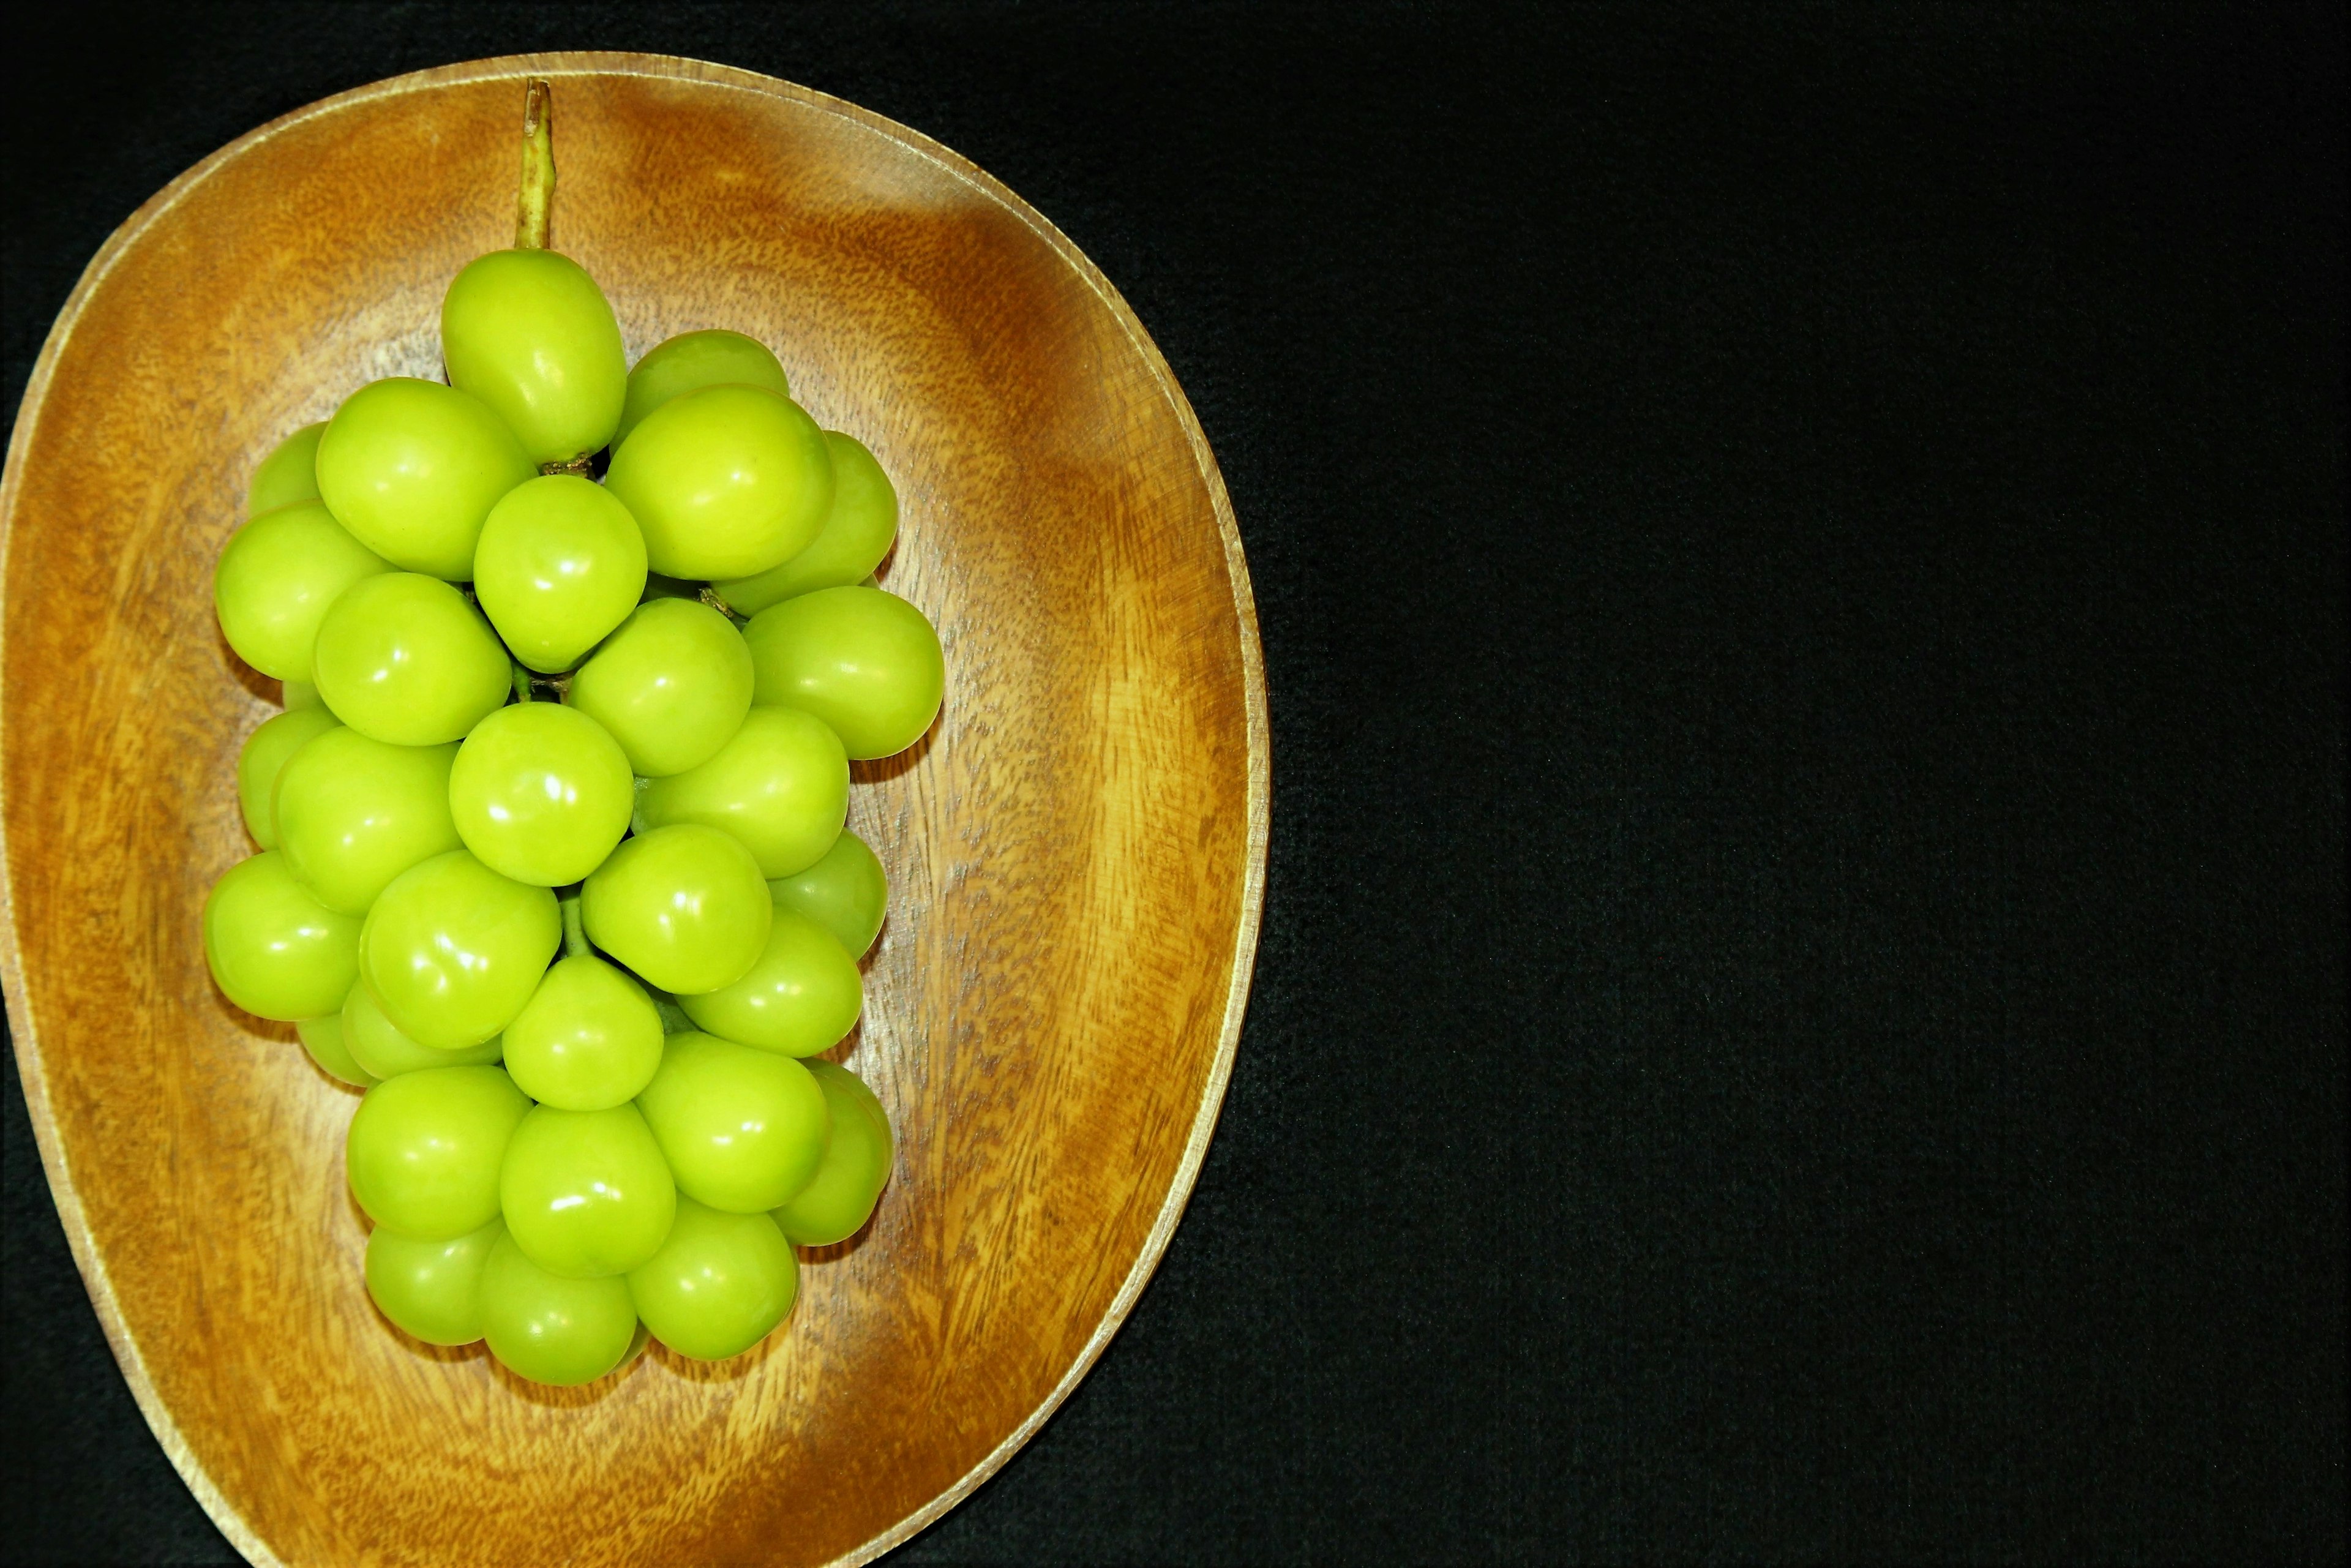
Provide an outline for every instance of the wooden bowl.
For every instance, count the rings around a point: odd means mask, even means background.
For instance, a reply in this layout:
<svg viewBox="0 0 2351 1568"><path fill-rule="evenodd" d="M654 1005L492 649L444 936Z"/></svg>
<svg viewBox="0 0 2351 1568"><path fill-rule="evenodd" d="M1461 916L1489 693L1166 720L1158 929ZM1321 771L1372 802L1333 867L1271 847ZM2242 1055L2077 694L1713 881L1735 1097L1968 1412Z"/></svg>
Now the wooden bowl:
<svg viewBox="0 0 2351 1568"><path fill-rule="evenodd" d="M1230 507L1200 428L1161 356L1109 282L1041 215L956 154L878 117L784 82L678 59L585 53L476 62L381 82L291 114L214 154L141 207L93 260L46 344L16 425L0 496L0 805L5 866L0 960L31 1117L68 1236L117 1357L162 1447L227 1537L256 1563L857 1563L908 1538L1005 1462L1081 1378L1136 1300L1181 1213L1222 1100L1253 960L1268 817L1268 738L1254 610ZM724 325L774 344L810 412L870 444L901 487L904 529L884 579L939 625L949 669L943 720L912 753L859 770L851 820L889 867L893 903L847 1061L873 1083L899 1131L897 1168L866 1233L810 1258L787 1328L733 1363L697 1364L660 1348L585 1390L538 1389L469 1350L432 1351L392 1330L362 1291L363 1226L344 1189L340 1150L356 1097L311 1068L289 1030L234 1011L207 978L197 912L212 882L251 850L234 800L233 762L277 693L225 651L210 607L212 570L257 457L371 377L438 374L437 308L447 280L473 256L509 243L524 76L554 79L559 175L553 237L609 290L633 355L679 329Z"/></svg>

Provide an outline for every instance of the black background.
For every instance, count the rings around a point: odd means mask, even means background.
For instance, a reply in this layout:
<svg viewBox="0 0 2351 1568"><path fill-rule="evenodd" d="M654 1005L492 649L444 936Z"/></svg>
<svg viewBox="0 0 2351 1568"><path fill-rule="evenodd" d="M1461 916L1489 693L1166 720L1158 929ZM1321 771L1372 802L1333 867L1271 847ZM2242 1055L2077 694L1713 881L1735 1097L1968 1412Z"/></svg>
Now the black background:
<svg viewBox="0 0 2351 1568"><path fill-rule="evenodd" d="M9 408L84 261L141 200L222 142L320 96L426 65L544 47L697 55L812 84L939 137L1030 199L1123 289L1178 374L1225 468L1255 576L1270 688L1276 789L1263 946L1228 1103L1186 1218L1127 1329L1029 1450L903 1554L909 1563L1404 1561L1708 1556L2159 1559L2336 1555L2345 1524L2345 34L2332 9L1640 5L1564 13L1398 7L360 5L17 12L9 45L5 348ZM55 1221L12 1071L6 1077L6 1560L216 1563L232 1556L161 1457L112 1366Z"/></svg>

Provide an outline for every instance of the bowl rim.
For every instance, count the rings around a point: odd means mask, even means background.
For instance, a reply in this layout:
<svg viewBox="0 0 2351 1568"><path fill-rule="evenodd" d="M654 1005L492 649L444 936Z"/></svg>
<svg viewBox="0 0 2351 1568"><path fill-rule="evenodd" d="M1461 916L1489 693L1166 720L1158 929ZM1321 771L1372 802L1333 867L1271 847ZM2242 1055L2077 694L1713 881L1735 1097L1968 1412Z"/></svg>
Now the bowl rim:
<svg viewBox="0 0 2351 1568"><path fill-rule="evenodd" d="M1116 287L1057 226L979 166L928 136L853 103L781 78L691 57L630 51L574 50L517 54L455 63L388 78L314 101L247 131L195 163L141 204L106 240L86 267L43 342L16 414L0 477L0 617L5 617L7 571L26 453L43 412L48 383L90 298L144 233L223 164L308 120L370 101L455 85L530 76L622 76L697 82L786 100L836 117L899 144L1023 222L1092 289L1124 332L1180 423L1216 514L1239 634L1248 741L1246 860L1228 988L1214 1059L1168 1192L1132 1267L1095 1329L1056 1385L988 1454L934 1499L827 1565L854 1568L912 1539L989 1479L1036 1434L1093 1366L1152 1278L1193 1191L1225 1097L1251 986L1260 929L1270 827L1270 742L1262 649L1249 570L1227 487L1196 415L1155 342ZM247 1522L195 1458L146 1372L141 1349L121 1318L104 1256L94 1241L57 1130L14 917L13 862L7 853L5 769L0 769L0 987L36 1144L69 1248L118 1365L154 1437L209 1517L248 1562L275 1568L285 1563ZM0 633L0 756L6 749L6 638Z"/></svg>

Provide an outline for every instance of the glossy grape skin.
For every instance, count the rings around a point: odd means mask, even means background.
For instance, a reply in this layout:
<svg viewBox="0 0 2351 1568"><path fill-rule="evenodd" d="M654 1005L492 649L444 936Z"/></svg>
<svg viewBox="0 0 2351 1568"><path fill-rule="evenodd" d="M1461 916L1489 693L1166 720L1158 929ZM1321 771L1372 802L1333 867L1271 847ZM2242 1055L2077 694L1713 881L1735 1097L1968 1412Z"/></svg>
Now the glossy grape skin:
<svg viewBox="0 0 2351 1568"><path fill-rule="evenodd" d="M835 491L822 529L814 541L784 563L754 578L715 583L720 595L736 612L747 616L792 597L830 587L856 585L864 581L887 555L895 539L898 525L898 502L894 488L872 454L855 439L835 431L824 434L832 461Z"/></svg>
<svg viewBox="0 0 2351 1568"><path fill-rule="evenodd" d="M816 540L831 503L831 455L820 426L791 400L758 387L719 384L678 395L647 415L614 454L604 481L640 524L653 571L687 580L734 580L753 577L789 559Z"/></svg>
<svg viewBox="0 0 2351 1568"><path fill-rule="evenodd" d="M576 475L552 475L528 480L501 497L484 524L475 552L473 582L479 603L516 658L540 674L567 670L623 621L640 601L647 577L643 535L622 504L605 488Z"/></svg>
<svg viewBox="0 0 2351 1568"><path fill-rule="evenodd" d="M322 421L300 427L279 443L256 466L248 489L246 515L250 517L298 502L319 498L315 469L316 451L327 423Z"/></svg>
<svg viewBox="0 0 2351 1568"><path fill-rule="evenodd" d="M865 1225L890 1175L893 1157L893 1140L886 1113L870 1089L854 1073L830 1062L813 1061L805 1064L825 1095L831 1128L824 1155L812 1178L789 1203L773 1212L774 1220L787 1237L801 1245L828 1246L848 1239Z"/></svg>
<svg viewBox="0 0 2351 1568"><path fill-rule="evenodd" d="M749 852L733 838L707 826L686 824L651 831L625 841L583 884L581 912L586 933L595 946L625 964L651 985L678 995L715 990L741 979L765 947L773 915L772 900Z"/></svg>
<svg viewBox="0 0 2351 1568"><path fill-rule="evenodd" d="M771 899L778 912L791 912L815 921L835 937L853 959L862 959L880 931L886 913L887 880L880 861L862 839L845 831L819 862L796 875L768 881Z"/></svg>
<svg viewBox="0 0 2351 1568"><path fill-rule="evenodd" d="M669 1168L642 1114L632 1103L593 1111L572 1111L544 1105L534 1108L519 1125L507 1149L500 1182L501 1212L517 1245L543 1270L571 1279L624 1273L653 1255L668 1233L675 1210L676 1192Z"/></svg>
<svg viewBox="0 0 2351 1568"><path fill-rule="evenodd" d="M340 722L325 708L315 707L285 711L264 723L246 740L236 765L240 809L248 831L263 850L278 848L273 798L277 779L285 764L310 740L328 730L340 727Z"/></svg>
<svg viewBox="0 0 2351 1568"><path fill-rule="evenodd" d="M560 917L553 893L500 876L466 851L457 850L423 862L394 879L370 911L360 940L360 972L371 995L396 1028L423 1046L449 1051L476 1045L499 1034L530 998L561 941Z"/></svg>
<svg viewBox="0 0 2351 1568"><path fill-rule="evenodd" d="M352 1195L374 1222L419 1241L450 1240L480 1229L499 1216L499 1176L507 1146L531 1104L500 1068L466 1064L417 1071L389 1079L367 1092L351 1123L346 1140L346 1171Z"/></svg>
<svg viewBox="0 0 2351 1568"><path fill-rule="evenodd" d="M483 402L450 386L413 378L389 378L362 386L338 409L319 441L316 466L319 495L337 520L376 554L403 570L456 581L469 579L481 526L494 504L507 491L537 475L536 465L508 427Z"/></svg>
<svg viewBox="0 0 2351 1568"><path fill-rule="evenodd" d="M484 1269L480 1291L486 1340L493 1355L511 1372L534 1382L559 1387L591 1383L622 1366L637 1343L638 1321L625 1275L578 1280L554 1275L531 1261L508 1233L495 1243Z"/></svg>
<svg viewBox="0 0 2351 1568"><path fill-rule="evenodd" d="M298 1035L310 1059L325 1074L348 1086L364 1089L371 1087L381 1079L360 1065L348 1048L341 1014L330 1013L297 1023Z"/></svg>
<svg viewBox="0 0 2351 1568"><path fill-rule="evenodd" d="M616 450L648 413L681 394L710 385L735 383L757 386L789 399L790 392L785 371L771 351L753 339L726 329L707 329L674 335L649 351L630 372L624 410L611 443Z"/></svg>
<svg viewBox="0 0 2351 1568"><path fill-rule="evenodd" d="M841 736L850 758L870 759L891 756L919 740L936 716L943 699L945 673L941 645L927 620L910 602L875 588L848 587L821 590L783 601L754 616L743 634L754 661L756 703L800 708L822 719Z"/></svg>
<svg viewBox="0 0 2351 1568"><path fill-rule="evenodd" d="M377 1082L413 1071L456 1065L490 1065L502 1061L504 1035L494 1036L478 1045L455 1050L441 1050L421 1044L402 1032L384 1013L363 984L353 984L340 1017L341 1046L355 1066Z"/></svg>
<svg viewBox="0 0 2351 1568"><path fill-rule="evenodd" d="M290 1023L336 1011L357 970L362 925L357 918L325 908L298 883L280 852L266 851L231 868L209 893L202 915L203 939L209 967L217 984L231 1002L256 1017Z"/></svg>
<svg viewBox="0 0 2351 1568"><path fill-rule="evenodd" d="M512 688L511 664L488 624L457 591L431 577L402 572L368 578L346 591L329 610L318 632L314 674L323 702L344 724L364 735L395 745L428 746L460 740L485 716L504 704Z"/></svg>
<svg viewBox="0 0 2351 1568"><path fill-rule="evenodd" d="M764 1212L784 1206L810 1181L822 1158L830 1124L824 1094L803 1063L698 1032L669 1035L661 1069L637 1100L682 1193L707 1206L731 1213Z"/></svg>
<svg viewBox="0 0 2351 1568"><path fill-rule="evenodd" d="M380 1311L405 1333L426 1343L444 1346L465 1345L484 1337L484 1319L480 1285L488 1258L505 1231L502 1220L494 1219L483 1228L451 1239L423 1242L380 1226L369 1235L363 1274L368 1292Z"/></svg>
<svg viewBox="0 0 2351 1568"><path fill-rule="evenodd" d="M627 391L628 371L621 333L611 307L591 277L575 262L549 249L515 248L486 253L466 266L451 284L441 308L441 336L450 384L481 400L515 433L534 464L566 463L599 451L613 439Z"/></svg>
<svg viewBox="0 0 2351 1568"><path fill-rule="evenodd" d="M751 851L764 878L780 878L813 865L839 837L845 819L850 780L847 758L840 740L821 720L794 709L754 706L719 752L691 770L652 780L636 803L644 824L652 828L695 821L726 831Z"/></svg>
<svg viewBox="0 0 2351 1568"><path fill-rule="evenodd" d="M695 601L661 597L639 606L573 676L565 701L599 722L617 740L635 773L653 779L684 771L708 760L734 735L750 708L753 680L751 656L742 636L725 615Z"/></svg>
<svg viewBox="0 0 2351 1568"><path fill-rule="evenodd" d="M664 1036L659 1012L641 985L622 970L590 954L559 959L502 1036L507 1069L518 1085L540 1103L566 1110L593 1111L626 1103L639 1093L659 1066Z"/></svg>
<svg viewBox="0 0 2351 1568"><path fill-rule="evenodd" d="M444 796L454 817L453 831L486 866L520 883L550 887L579 882L603 862L629 828L636 790L626 756L602 727L577 709L534 701L497 709L480 721L455 753Z"/></svg>
<svg viewBox="0 0 2351 1568"><path fill-rule="evenodd" d="M768 1216L727 1214L681 1197L674 1227L660 1250L627 1276L634 1308L654 1337L680 1354L699 1360L724 1361L757 1344L788 1317L797 1297L799 1267L793 1248Z"/></svg>
<svg viewBox="0 0 2351 1568"><path fill-rule="evenodd" d="M314 501L296 503L256 517L238 529L226 545L215 571L214 605L224 637L241 659L259 672L282 679L303 679L310 675L317 633L331 605L354 583L393 569L340 526L325 507Z"/></svg>
<svg viewBox="0 0 2351 1568"><path fill-rule="evenodd" d="M714 992L679 997L681 1009L705 1031L726 1040L793 1057L807 1057L827 1050L845 1037L857 1020L862 1003L862 975L831 933L805 916L778 908L765 947L747 973L734 984Z"/></svg>
<svg viewBox="0 0 2351 1568"><path fill-rule="evenodd" d="M324 731L289 758L279 772L272 795L272 813L287 866L319 902L348 915L363 915L393 878L425 859L463 846L450 811L449 779L458 749L455 746L412 747L390 745L338 725Z"/></svg>

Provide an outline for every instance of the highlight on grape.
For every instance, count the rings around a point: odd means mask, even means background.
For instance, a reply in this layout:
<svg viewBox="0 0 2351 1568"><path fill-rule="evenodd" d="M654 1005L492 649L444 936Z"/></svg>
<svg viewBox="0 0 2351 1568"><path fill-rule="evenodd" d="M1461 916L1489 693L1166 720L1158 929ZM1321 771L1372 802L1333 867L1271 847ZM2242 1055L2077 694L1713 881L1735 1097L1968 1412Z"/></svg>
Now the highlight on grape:
<svg viewBox="0 0 2351 1568"><path fill-rule="evenodd" d="M629 367L615 312L590 275L549 245L554 176L549 84L528 83L516 244L469 263L450 284L439 320L447 382L392 377L353 389L329 420L292 432L260 462L214 577L218 623L238 657L284 684L287 710L256 728L237 760L237 802L257 852L222 876L202 910L203 946L222 993L249 1014L291 1023L319 1070L361 1091L344 1150L350 1190L371 1222L363 1286L392 1324L437 1346L478 1342L522 1378L570 1385L606 1377L652 1337L683 1356L724 1360L753 1347L788 1317L799 1291L799 1248L837 1244L865 1226L893 1168L893 1135L881 1102L853 1072L825 1060L862 1015L862 960L883 924L887 879L873 851L847 830L851 760L893 756L927 733L944 701L944 654L928 619L873 578L897 537L897 493L871 450L802 410L769 347L723 327L674 336Z"/></svg>

